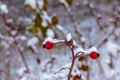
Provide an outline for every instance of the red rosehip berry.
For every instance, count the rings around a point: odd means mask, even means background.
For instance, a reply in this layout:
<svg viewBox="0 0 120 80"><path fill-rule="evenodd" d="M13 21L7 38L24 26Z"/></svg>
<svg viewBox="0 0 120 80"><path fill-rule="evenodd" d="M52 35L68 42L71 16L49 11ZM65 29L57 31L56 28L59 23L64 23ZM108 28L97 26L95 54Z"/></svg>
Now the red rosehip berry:
<svg viewBox="0 0 120 80"><path fill-rule="evenodd" d="M99 53L98 53L94 51L90 52L92 53L89 53L90 58L93 59L97 59L99 57Z"/></svg>
<svg viewBox="0 0 120 80"><path fill-rule="evenodd" d="M43 46L43 48L45 48L49 50L53 48L54 47L54 43L49 41L47 41Z"/></svg>

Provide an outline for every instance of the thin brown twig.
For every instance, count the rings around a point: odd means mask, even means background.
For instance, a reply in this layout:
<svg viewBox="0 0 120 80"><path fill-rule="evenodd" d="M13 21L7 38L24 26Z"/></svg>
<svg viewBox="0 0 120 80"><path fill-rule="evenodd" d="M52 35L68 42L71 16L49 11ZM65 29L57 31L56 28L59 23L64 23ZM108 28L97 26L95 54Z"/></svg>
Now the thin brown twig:
<svg viewBox="0 0 120 80"><path fill-rule="evenodd" d="M56 74L60 72L65 69L71 69L68 67L64 67L62 68L53 74Z"/></svg>
<svg viewBox="0 0 120 80"><path fill-rule="evenodd" d="M99 29L102 30L103 30L103 29L102 25L101 25L99 20L97 18L95 14L95 12L91 6L89 1L87 0L87 4L86 5L89 9L91 14L96 20L97 24L99 25Z"/></svg>
<svg viewBox="0 0 120 80"><path fill-rule="evenodd" d="M70 80L72 73L73 68L75 60L74 51L74 47L72 45L71 49L72 55L72 62L68 76L68 80Z"/></svg>
<svg viewBox="0 0 120 80"><path fill-rule="evenodd" d="M78 25L75 21L72 14L71 15L71 11L70 11L65 7L64 7L67 12L68 15L71 21L74 25L76 33L81 37L82 35L78 28ZM69 8L71 9L70 6Z"/></svg>
<svg viewBox="0 0 120 80"><path fill-rule="evenodd" d="M26 72L29 72L29 68L25 59L25 57L23 53L23 51L21 51L21 50L18 46L17 48L20 54L24 64L26 68ZM10 29L7 29L8 34L14 39L14 42L17 47L18 43L15 38L17 35L16 33L16 35L12 35ZM2 18L5 25L9 27L6 23L7 23L6 20L6 15L2 14L4 15L1 15Z"/></svg>

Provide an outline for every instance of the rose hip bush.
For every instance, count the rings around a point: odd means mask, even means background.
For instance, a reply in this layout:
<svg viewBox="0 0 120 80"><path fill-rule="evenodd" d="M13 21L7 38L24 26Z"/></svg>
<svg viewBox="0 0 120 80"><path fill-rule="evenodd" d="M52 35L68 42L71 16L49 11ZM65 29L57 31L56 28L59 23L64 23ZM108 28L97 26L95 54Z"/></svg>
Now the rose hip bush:
<svg viewBox="0 0 120 80"><path fill-rule="evenodd" d="M94 60L98 58L100 54L99 54L98 50L94 47L91 48L87 50L85 50L82 48L80 48L76 46L77 44L74 39L73 39L71 34L69 33L68 33L64 40L61 40L53 39L49 37L44 40L43 44L43 48L47 49L48 50L52 49L56 43L57 44L63 43L67 46L70 47L72 55L72 63L69 69L68 78L68 80L70 80L72 75L72 71L74 66L75 61L78 57L88 55L91 59L95 59ZM78 76L81 76L81 74L76 74L78 75L74 76L75 80L82 80L82 78Z"/></svg>
<svg viewBox="0 0 120 80"><path fill-rule="evenodd" d="M120 58L120 48L119 44L120 38L120 5L119 0L1 0L0 3L0 61L0 80L101 80L101 76L103 80L120 80L120 69L119 71L120 62L119 64Z"/></svg>

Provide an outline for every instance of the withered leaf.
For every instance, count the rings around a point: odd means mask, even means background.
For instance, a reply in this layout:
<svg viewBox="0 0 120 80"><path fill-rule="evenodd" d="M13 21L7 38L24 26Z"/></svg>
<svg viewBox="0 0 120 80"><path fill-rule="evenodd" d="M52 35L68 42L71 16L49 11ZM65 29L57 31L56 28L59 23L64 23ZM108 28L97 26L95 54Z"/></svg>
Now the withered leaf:
<svg viewBox="0 0 120 80"><path fill-rule="evenodd" d="M52 22L53 26L54 25L58 24L58 20L57 16L52 16L52 20L51 18Z"/></svg>
<svg viewBox="0 0 120 80"><path fill-rule="evenodd" d="M66 0L66 2L70 5L72 5L72 0Z"/></svg>

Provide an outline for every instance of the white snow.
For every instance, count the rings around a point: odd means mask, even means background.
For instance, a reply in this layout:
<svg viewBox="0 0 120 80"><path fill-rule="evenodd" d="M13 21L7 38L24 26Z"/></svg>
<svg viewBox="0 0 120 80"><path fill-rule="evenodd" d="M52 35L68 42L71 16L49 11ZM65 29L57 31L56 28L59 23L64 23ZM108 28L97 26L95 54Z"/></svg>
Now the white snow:
<svg viewBox="0 0 120 80"><path fill-rule="evenodd" d="M52 29L48 29L46 33L47 37L49 37L54 38L55 36L55 34Z"/></svg>
<svg viewBox="0 0 120 80"><path fill-rule="evenodd" d="M109 53L116 57L117 55L117 51L120 51L120 46L113 41L111 40L109 40L106 44L106 48Z"/></svg>
<svg viewBox="0 0 120 80"><path fill-rule="evenodd" d="M8 12L8 10L7 5L0 2L0 13L3 14L7 14Z"/></svg>
<svg viewBox="0 0 120 80"><path fill-rule="evenodd" d="M71 62L66 64L62 67L66 68L70 68L70 67L72 63Z"/></svg>
<svg viewBox="0 0 120 80"><path fill-rule="evenodd" d="M6 22L9 23L13 23L13 19L7 19Z"/></svg>
<svg viewBox="0 0 120 80"><path fill-rule="evenodd" d="M0 45L4 47L6 49L7 49L11 46L5 41L1 41L1 44Z"/></svg>
<svg viewBox="0 0 120 80"><path fill-rule="evenodd" d="M60 1L58 2L65 3L65 0L58 0Z"/></svg>
<svg viewBox="0 0 120 80"><path fill-rule="evenodd" d="M64 30L63 26L59 25L56 25L57 29L63 32L64 32Z"/></svg>
<svg viewBox="0 0 120 80"><path fill-rule="evenodd" d="M49 37L45 38L45 40L43 42L44 45L47 41L52 41L54 40L50 37Z"/></svg>
<svg viewBox="0 0 120 80"><path fill-rule="evenodd" d="M21 68L17 70L17 74L20 76L22 76L25 70L26 70L25 66L24 68Z"/></svg>
<svg viewBox="0 0 120 80"><path fill-rule="evenodd" d="M16 39L18 40L22 40L23 41L27 40L27 37L24 35L20 35L22 36L17 36Z"/></svg>
<svg viewBox="0 0 120 80"><path fill-rule="evenodd" d="M14 36L18 33L17 32L16 30L12 30L11 33L12 36Z"/></svg>
<svg viewBox="0 0 120 80"><path fill-rule="evenodd" d="M44 72L43 79L44 80L67 80L67 74L63 73L53 74L45 74Z"/></svg>
<svg viewBox="0 0 120 80"><path fill-rule="evenodd" d="M56 27L56 28L64 34L67 34L68 32L68 31L64 29L65 28L61 25L57 24Z"/></svg>
<svg viewBox="0 0 120 80"><path fill-rule="evenodd" d="M27 41L27 46L33 46L39 42L39 39L37 37L33 37Z"/></svg>
<svg viewBox="0 0 120 80"><path fill-rule="evenodd" d="M71 10L67 2L65 1L67 0L59 0L60 3L64 4L64 5L68 11L72 11Z"/></svg>
<svg viewBox="0 0 120 80"><path fill-rule="evenodd" d="M42 9L44 5L44 4L43 0L38 0L38 3L39 9Z"/></svg>
<svg viewBox="0 0 120 80"><path fill-rule="evenodd" d="M52 39L53 38L49 37L45 38L45 40L43 42L44 45L46 42L46 41L50 41L54 43L65 42L65 40Z"/></svg>
<svg viewBox="0 0 120 80"><path fill-rule="evenodd" d="M36 9L36 0L26 0L24 4L26 5L30 5L32 7L30 8Z"/></svg>
<svg viewBox="0 0 120 80"><path fill-rule="evenodd" d="M67 42L69 42L72 38L71 33L68 33L66 37Z"/></svg>
<svg viewBox="0 0 120 80"><path fill-rule="evenodd" d="M86 54L88 54L92 52L93 51L97 52L98 54L98 51L96 47L91 47L90 49L86 50Z"/></svg>
<svg viewBox="0 0 120 80"><path fill-rule="evenodd" d="M74 51L75 54L79 53L79 55L83 54L84 53L85 54L86 53L84 49L82 48L76 48Z"/></svg>
<svg viewBox="0 0 120 80"><path fill-rule="evenodd" d="M51 22L51 17L49 16L48 15L46 11L42 11L42 16L41 14L42 20L46 20L47 21L51 24L52 20Z"/></svg>
<svg viewBox="0 0 120 80"><path fill-rule="evenodd" d="M82 36L80 39L82 42L86 42L86 38Z"/></svg>
<svg viewBox="0 0 120 80"><path fill-rule="evenodd" d="M47 27L48 25L47 20L43 19L41 25L42 23L42 27Z"/></svg>

